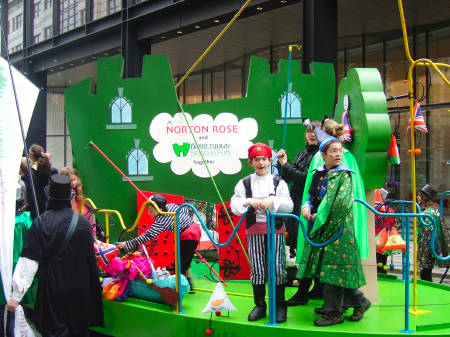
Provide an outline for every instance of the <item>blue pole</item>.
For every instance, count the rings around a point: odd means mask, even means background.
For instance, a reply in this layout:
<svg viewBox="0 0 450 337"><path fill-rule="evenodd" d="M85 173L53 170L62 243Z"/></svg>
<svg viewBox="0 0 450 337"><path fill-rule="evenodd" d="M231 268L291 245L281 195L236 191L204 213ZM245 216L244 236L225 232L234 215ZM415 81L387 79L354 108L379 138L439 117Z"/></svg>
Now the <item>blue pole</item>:
<svg viewBox="0 0 450 337"><path fill-rule="evenodd" d="M405 253L402 254L402 278L403 282L407 282L408 276L407 278L406 269L406 257L407 255L405 250ZM405 223L406 219L403 217L401 218L402 232L402 236L404 237L405 241L406 243L408 239L406 237L405 227L406 227ZM405 213L405 206L402 202L401 207L401 212L404 213ZM408 248L409 246L407 243L406 247Z"/></svg>
<svg viewBox="0 0 450 337"><path fill-rule="evenodd" d="M406 260L405 267L404 276L406 276L404 284L405 286L405 313L404 311L405 319L405 326L404 330L401 330L401 332L406 333L411 333L414 331L409 330L409 288L410 284L409 277L410 261L409 257L410 239L410 218L411 217L407 216L406 226L405 231L406 229L406 251L405 249Z"/></svg>
<svg viewBox="0 0 450 337"><path fill-rule="evenodd" d="M177 210L176 217L176 234L177 232L176 239L177 260L177 267L178 265L176 278L177 284L177 288L179 292L179 310L178 314L185 314L182 310L182 306L181 285L181 273L180 268L181 264L180 253L180 241L179 234L180 236L179 218L179 214Z"/></svg>
<svg viewBox="0 0 450 337"><path fill-rule="evenodd" d="M291 64L292 54L292 46L289 46L288 70L287 80L285 96L284 122L283 126L282 143L282 149L285 149L286 141L287 118L287 113L289 93L290 79Z"/></svg>

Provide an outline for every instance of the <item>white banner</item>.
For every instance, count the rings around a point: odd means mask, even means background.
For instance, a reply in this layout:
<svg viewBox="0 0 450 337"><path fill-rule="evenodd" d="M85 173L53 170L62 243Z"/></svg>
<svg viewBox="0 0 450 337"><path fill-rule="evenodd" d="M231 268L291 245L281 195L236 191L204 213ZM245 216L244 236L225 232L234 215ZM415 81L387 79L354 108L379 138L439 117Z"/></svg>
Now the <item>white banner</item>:
<svg viewBox="0 0 450 337"><path fill-rule="evenodd" d="M160 113L152 119L149 129L149 134L158 143L153 149L153 153L156 160L161 163L171 163L172 172L178 175L183 175L191 170L197 176L203 178L210 177L205 164L208 165L211 175L214 176L221 172L225 174L234 174L241 171L241 163L240 159L247 158L247 150L252 144L251 140L258 135L258 124L254 118L245 118L240 121L235 114L224 112L219 114L214 118L210 115L202 114L192 118L189 113L184 114L189 122L189 127L182 113L176 113L173 117L167 113ZM197 143L192 138L191 129L195 136Z"/></svg>
<svg viewBox="0 0 450 337"><path fill-rule="evenodd" d="M15 205L16 191L20 162L24 147L11 78L7 61L0 57L0 105L1 109L0 116L0 268L5 297L7 300L10 296L12 273L13 246L15 217ZM26 134L38 95L39 89L22 74L14 68L12 68L13 77L23 125Z"/></svg>

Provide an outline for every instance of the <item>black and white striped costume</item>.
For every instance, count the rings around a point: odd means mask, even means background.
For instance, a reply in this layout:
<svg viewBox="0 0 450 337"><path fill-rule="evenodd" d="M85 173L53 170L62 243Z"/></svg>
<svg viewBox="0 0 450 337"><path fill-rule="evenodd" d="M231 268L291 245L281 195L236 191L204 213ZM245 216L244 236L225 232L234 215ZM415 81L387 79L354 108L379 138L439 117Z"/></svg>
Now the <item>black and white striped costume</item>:
<svg viewBox="0 0 450 337"><path fill-rule="evenodd" d="M171 215L164 215L160 214L155 217L154 223L151 226L146 232L135 238L131 240L125 242L127 250L132 250L136 248L141 244L146 242L152 239L158 235L162 232L166 230L173 232L174 230L174 217ZM180 233L187 229L188 227L192 225L193 221L192 217L189 215L189 211L187 207L183 207L179 214L179 219ZM176 212L180 205L172 203L167 205L167 212Z"/></svg>
<svg viewBox="0 0 450 337"><path fill-rule="evenodd" d="M259 176L254 173L249 176L250 178L251 198L247 196L244 180L249 178L241 179L236 186L234 192L230 205L232 212L236 215L241 215L247 210L247 206L242 206L251 199L259 199L263 200L272 196L273 204L268 208L269 212L286 213L290 213L293 208L293 203L290 197L288 186L285 181L280 180L278 186L274 186L274 177L271 173L264 176ZM267 279L267 235L263 233L259 234L248 234L247 238L248 242L249 255L251 266L251 280L254 285L262 285L266 283ZM284 285L286 277L285 264L285 235L284 234L275 234L275 261L276 285ZM266 216L264 211L260 210L256 212L256 222L261 223L266 223ZM248 225L246 230L249 231Z"/></svg>
<svg viewBox="0 0 450 337"><path fill-rule="evenodd" d="M252 266L250 276L252 283L256 285L261 285L266 283L267 279L267 273L268 269L267 264L267 241L267 235L263 234L254 234L247 237L249 257ZM285 234L275 234L275 263L276 285L284 285L286 281L286 277L285 262L286 258L285 253Z"/></svg>

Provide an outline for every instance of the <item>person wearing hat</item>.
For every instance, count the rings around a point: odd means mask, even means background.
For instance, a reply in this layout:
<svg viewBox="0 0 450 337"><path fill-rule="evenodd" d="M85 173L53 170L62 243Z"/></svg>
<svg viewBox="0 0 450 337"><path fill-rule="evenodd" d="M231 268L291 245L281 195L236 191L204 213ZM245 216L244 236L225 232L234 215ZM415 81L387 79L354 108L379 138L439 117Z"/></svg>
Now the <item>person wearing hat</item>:
<svg viewBox="0 0 450 337"><path fill-rule="evenodd" d="M267 240L267 223L265 211L280 213L291 213L293 205L286 182L279 177L269 173L268 169L272 159L272 149L264 143L256 143L248 148L248 162L255 172L240 180L235 187L230 205L232 212L236 215L243 215L251 205L253 209L247 213L246 228L251 269L251 276L255 306L248 316L248 321L255 321L266 316L265 287L267 271L267 250L266 246ZM286 321L287 309L284 294L286 278L285 261L285 226L282 218L277 218L275 225L275 238L276 308L276 322L281 323Z"/></svg>
<svg viewBox="0 0 450 337"><path fill-rule="evenodd" d="M425 186L418 190L417 197L417 201L423 214L428 214L435 220L437 227L437 238L435 248L438 253L441 252L443 256L447 256L450 248L449 246L448 233L444 218L439 214L438 204L434 202L437 192L430 185L426 184ZM432 282L432 270L436 262L432 250L431 252L430 244L432 236L433 226L425 226L421 221L417 221L418 227L417 226L418 235L417 239L418 245L418 265L420 272L420 279ZM448 267L450 264L449 260L448 261L438 262L439 267ZM427 219L423 220L427 223L431 221Z"/></svg>
<svg viewBox="0 0 450 337"><path fill-rule="evenodd" d="M180 270L182 274L186 276L190 286L190 293L194 293L192 279L190 273L190 266L197 247L200 241L201 231L199 225L195 223L187 207L183 207L179 213L180 243L180 255L181 263ZM148 230L136 238L123 242L118 242L117 245L120 249L135 250L140 245L151 240L164 231L174 231L174 217L170 215L159 214L159 211L149 202L147 209L150 216L155 218L153 223ZM164 212L177 212L180 205L173 203L168 204L166 199L162 195L154 194L148 199L154 202L159 209Z"/></svg>
<svg viewBox="0 0 450 337"><path fill-rule="evenodd" d="M367 213L365 207L359 203L353 203L353 219L355 231L355 235L359 250L360 258L365 259L369 258L369 250L367 228ZM321 122L307 120L305 125L311 125L320 144L325 144L324 140L341 139L343 135L344 126L338 123L332 118L327 117ZM352 180L352 186L354 197L365 201L365 192L364 183L357 163L355 158L351 152L343 147L342 163L351 170ZM317 279L314 279L314 288L308 293L307 291L310 287L312 280L307 278L301 280L300 285L297 291L287 302L289 306L302 305L307 304L309 298L321 298L322 289L323 287ZM301 204L303 205L309 197L309 190L315 170L321 168L325 163L320 150L313 156L310 164L306 180ZM302 232L299 231L297 243L297 263L299 262L303 248L305 245L305 239ZM308 223L302 218L303 223L307 227ZM322 138L318 139L318 135Z"/></svg>
<svg viewBox="0 0 450 337"><path fill-rule="evenodd" d="M73 196L69 177L61 174L55 174L50 177L49 184L45 189L48 196L47 210L34 220L26 239L23 249L15 270L12 283L13 291L7 305L8 311L14 311L33 281L34 276L38 271L38 280L37 293L33 316L33 320L37 329L44 337L63 336L88 336L90 326L104 326L102 297L90 223L84 216L73 212L70 201Z"/></svg>
<svg viewBox="0 0 450 337"><path fill-rule="evenodd" d="M308 234L312 242L320 243L336 237L343 225L342 234L334 241L323 247L318 247L305 243L299 261L298 278L318 278L323 285L323 293L324 303L322 308L318 308L314 311L323 316L313 321L316 326L329 326L344 322L343 312L349 307L355 308L353 314L349 317L349 321L359 321L371 303L358 289L366 283L363 272L353 222L353 203L354 197L352 185L352 171L342 163L343 149L341 142L335 137L329 135L319 128L315 128L316 136L319 142L319 150L325 165L313 170L311 182L308 191L308 198L303 204L301 210L303 219L307 221Z"/></svg>
<svg viewBox="0 0 450 337"><path fill-rule="evenodd" d="M295 160L291 163L288 159L286 152L283 148L277 152L277 168L283 180L288 183L292 183L290 194L294 204L292 214L299 216L304 187L310 163L312 158L318 150L318 145L312 125L308 125L306 128L305 137L305 149L297 153ZM286 230L287 234L286 243L289 248L289 255L294 261L296 254L298 231L298 222L292 218L288 218L286 221ZM300 282L299 288L305 283ZM292 277L288 282L293 282ZM308 292L309 286L305 291ZM291 268L296 271L295 267Z"/></svg>

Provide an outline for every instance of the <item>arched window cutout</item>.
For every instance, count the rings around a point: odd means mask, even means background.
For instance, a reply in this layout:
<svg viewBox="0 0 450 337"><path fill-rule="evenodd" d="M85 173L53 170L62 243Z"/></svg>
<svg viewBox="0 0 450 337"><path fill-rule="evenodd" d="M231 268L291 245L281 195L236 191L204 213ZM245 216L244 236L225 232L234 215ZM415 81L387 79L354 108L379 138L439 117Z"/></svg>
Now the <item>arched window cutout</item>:
<svg viewBox="0 0 450 337"><path fill-rule="evenodd" d="M131 123L132 121L132 111L131 106L127 99L124 98L124 97L120 97L115 99L111 106L111 122L114 123Z"/></svg>
<svg viewBox="0 0 450 337"><path fill-rule="evenodd" d="M276 124L283 124L284 120L285 112L287 112L286 123L289 124L302 124L302 114L301 99L298 94L292 91L288 91L287 98L287 110L286 107L286 92L283 93L280 99L280 112L281 118L276 120Z"/></svg>
<svg viewBox="0 0 450 337"><path fill-rule="evenodd" d="M139 149L135 149L129 154L128 159L128 171L129 175L147 175L148 173L148 160L147 156Z"/></svg>
<svg viewBox="0 0 450 337"><path fill-rule="evenodd" d="M147 153L139 147L140 139L134 139L134 148L131 149L126 156L128 173L128 178L132 181L153 181L153 177L148 175L149 173L149 157ZM126 179L124 178L121 180L126 181Z"/></svg>
<svg viewBox="0 0 450 337"><path fill-rule="evenodd" d="M123 88L119 87L118 90L118 97L115 97L111 102L109 111L111 124L106 125L106 130L129 129L137 129L137 125L132 123L132 105L131 101L123 96Z"/></svg>
<svg viewBox="0 0 450 337"><path fill-rule="evenodd" d="M287 114L287 118L302 118L301 109L301 99L296 94L291 91L289 91L287 97L288 95ZM284 94L281 99L281 118L284 118L285 113L286 109L286 95Z"/></svg>

